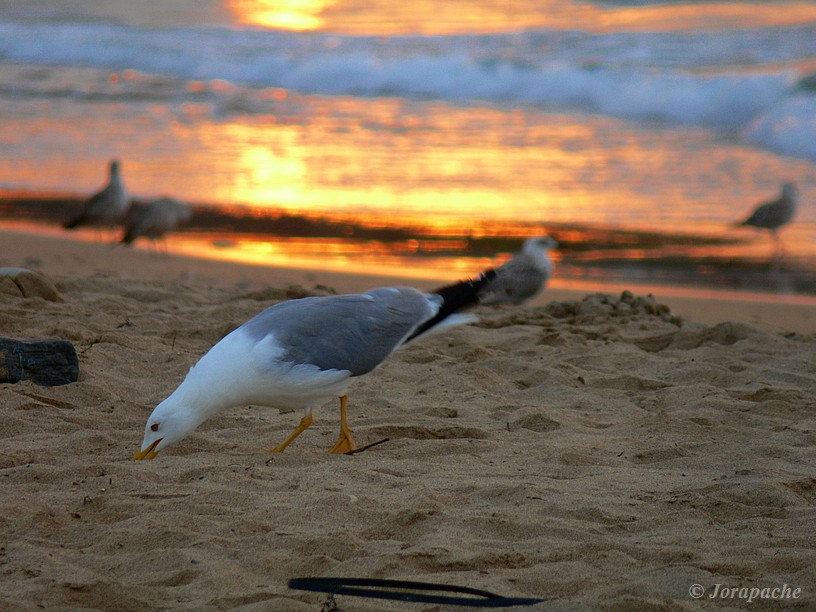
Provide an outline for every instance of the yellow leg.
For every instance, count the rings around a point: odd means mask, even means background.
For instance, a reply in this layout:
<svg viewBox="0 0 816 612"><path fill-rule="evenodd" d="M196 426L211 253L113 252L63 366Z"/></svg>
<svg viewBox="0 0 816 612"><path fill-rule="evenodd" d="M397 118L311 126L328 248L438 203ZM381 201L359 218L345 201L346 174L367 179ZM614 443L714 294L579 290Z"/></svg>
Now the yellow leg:
<svg viewBox="0 0 816 612"><path fill-rule="evenodd" d="M285 440L270 451L278 453L283 452L287 446L312 424L313 418L310 413L302 418L299 424L293 433Z"/></svg>
<svg viewBox="0 0 816 612"><path fill-rule="evenodd" d="M339 455L354 450L357 448L352 436L352 430L348 427L347 420L347 395L340 396L340 432L337 443L327 452Z"/></svg>

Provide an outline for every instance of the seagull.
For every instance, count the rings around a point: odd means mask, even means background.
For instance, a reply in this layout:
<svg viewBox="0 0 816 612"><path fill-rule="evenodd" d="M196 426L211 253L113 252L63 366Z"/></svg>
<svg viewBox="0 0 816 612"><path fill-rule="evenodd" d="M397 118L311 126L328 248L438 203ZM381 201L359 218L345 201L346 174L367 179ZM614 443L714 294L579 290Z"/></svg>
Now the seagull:
<svg viewBox="0 0 816 612"><path fill-rule="evenodd" d="M491 305L506 303L518 305L534 297L545 285L548 279L553 273L554 265L549 255L549 251L558 247L558 243L549 236L528 238L524 243L521 252L517 253L511 259L495 270L496 275L495 279L486 285L479 294L480 304Z"/></svg>
<svg viewBox="0 0 816 612"><path fill-rule="evenodd" d="M145 207L138 210L133 209L124 222L124 234L121 240L121 244L130 244L139 237L144 237L154 241L164 236L182 224L189 222L192 216L192 211L189 205L176 199L170 198L161 198L151 202Z"/></svg>
<svg viewBox="0 0 816 612"><path fill-rule="evenodd" d="M130 200L122 180L120 170L120 163L117 159L110 162L108 184L100 191L91 196L85 203L82 211L74 218L64 224L64 229L73 229L82 225L105 226L114 226L123 220L130 207Z"/></svg>
<svg viewBox="0 0 816 612"><path fill-rule="evenodd" d="M479 290L494 277L494 270L488 270L476 279L459 282L427 293L410 287L385 287L358 294L296 299L273 305L246 322L219 341L191 368L184 380L172 394L156 406L146 423L141 449L133 456L134 460L153 459L159 451L189 436L201 423L228 408L245 405L260 405L284 410L303 409L304 415L294 432L269 452L281 452L312 424L315 409L336 397L340 397L340 434L330 453L345 453L357 449L347 422L347 388L354 378L371 372L398 348L426 333L474 321L475 317L458 312L477 303Z"/></svg>
<svg viewBox="0 0 816 612"><path fill-rule="evenodd" d="M796 211L797 205L798 191L794 183L787 182L782 185L781 195L776 199L759 205L750 216L743 221L737 223L736 226L749 226L769 230L775 242L778 251L781 245L777 230L791 221Z"/></svg>

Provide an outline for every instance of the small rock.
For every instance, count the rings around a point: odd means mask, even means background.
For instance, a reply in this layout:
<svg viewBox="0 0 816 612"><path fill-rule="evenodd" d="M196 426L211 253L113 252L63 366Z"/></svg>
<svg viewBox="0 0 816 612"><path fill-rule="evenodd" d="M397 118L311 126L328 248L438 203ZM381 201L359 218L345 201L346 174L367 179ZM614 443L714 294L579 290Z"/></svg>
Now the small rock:
<svg viewBox="0 0 816 612"><path fill-rule="evenodd" d="M39 297L49 301L58 302L64 301L56 287L51 281L41 274L24 268L0 268L0 293L26 298Z"/></svg>

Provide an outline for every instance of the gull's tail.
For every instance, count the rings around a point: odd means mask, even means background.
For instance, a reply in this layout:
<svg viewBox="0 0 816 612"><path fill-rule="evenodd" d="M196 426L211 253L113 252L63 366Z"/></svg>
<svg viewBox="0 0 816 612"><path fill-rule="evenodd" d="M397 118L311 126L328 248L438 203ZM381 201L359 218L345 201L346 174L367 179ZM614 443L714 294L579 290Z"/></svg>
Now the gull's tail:
<svg viewBox="0 0 816 612"><path fill-rule="evenodd" d="M126 227L123 235L118 244L129 245L133 243L133 242L138 236L134 227Z"/></svg>
<svg viewBox="0 0 816 612"><path fill-rule="evenodd" d="M460 311L479 304L479 293L484 286L496 278L496 272L492 269L488 269L480 274L476 279L462 281L428 292L440 296L443 301L437 314L417 328L405 341L407 343L441 324L451 324L453 319Z"/></svg>

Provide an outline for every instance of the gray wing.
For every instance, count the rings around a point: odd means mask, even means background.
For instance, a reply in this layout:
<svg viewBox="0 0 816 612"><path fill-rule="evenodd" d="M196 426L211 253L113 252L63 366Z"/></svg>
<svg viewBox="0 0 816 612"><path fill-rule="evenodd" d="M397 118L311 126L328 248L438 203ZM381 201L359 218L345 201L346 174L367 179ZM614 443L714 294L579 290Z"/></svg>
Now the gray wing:
<svg viewBox="0 0 816 612"><path fill-rule="evenodd" d="M88 199L82 216L84 222L88 223L107 222L112 222L123 216L126 212L128 208L127 197L123 192L112 185L108 185L101 191L95 194Z"/></svg>
<svg viewBox="0 0 816 612"><path fill-rule="evenodd" d="M743 224L772 229L780 227L791 220L794 211L794 207L790 201L786 198L781 199L761 205L753 213Z"/></svg>
<svg viewBox="0 0 816 612"><path fill-rule="evenodd" d="M535 295L542 287L547 279L547 275L539 269L531 259L524 254L520 254L496 269L496 278L487 285L480 293L479 297L482 304L497 304L504 303L519 304Z"/></svg>
<svg viewBox="0 0 816 612"><path fill-rule="evenodd" d="M150 204L133 229L133 233L138 236L143 235L149 237L159 237L175 228L176 222L176 211L164 200L157 200Z"/></svg>
<svg viewBox="0 0 816 612"><path fill-rule="evenodd" d="M137 209L131 209L123 224L125 231L123 242L129 243L141 236L152 238L158 238L177 228L180 223L189 221L192 215L190 207L183 202L169 198L163 198L152 201L148 206Z"/></svg>
<svg viewBox="0 0 816 612"><path fill-rule="evenodd" d="M243 325L243 330L258 342L271 333L285 351L280 360L297 364L312 364L323 370L334 369L350 371L353 376L365 374L378 366L422 323L433 316L438 310L421 291L409 288L381 288L362 294L307 298L280 303L267 309Z"/></svg>
<svg viewBox="0 0 816 612"><path fill-rule="evenodd" d="M104 217L108 209L110 194L109 195L110 186L94 194L86 200L83 210L76 221L83 223L93 223Z"/></svg>

